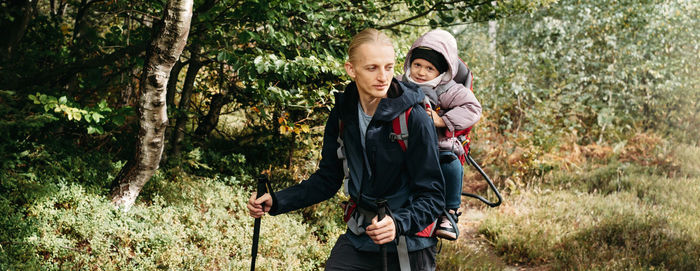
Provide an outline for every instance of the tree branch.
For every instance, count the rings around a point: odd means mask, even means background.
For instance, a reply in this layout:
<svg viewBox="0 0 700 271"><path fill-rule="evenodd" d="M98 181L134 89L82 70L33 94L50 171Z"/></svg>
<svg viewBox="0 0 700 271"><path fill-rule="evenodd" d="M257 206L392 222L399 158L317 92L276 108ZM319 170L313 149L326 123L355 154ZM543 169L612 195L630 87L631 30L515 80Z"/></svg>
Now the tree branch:
<svg viewBox="0 0 700 271"><path fill-rule="evenodd" d="M437 8L442 2L440 2L435 5L429 9L410 17L387 25L377 27L377 29L390 29L402 24L406 23L427 15Z"/></svg>
<svg viewBox="0 0 700 271"><path fill-rule="evenodd" d="M446 1L444 2L439 2L435 3L432 7L426 10L408 18L386 25L377 27L377 29L390 29L400 25L404 24L408 25L408 22L412 21L419 18L426 16L434 11L448 11L452 9L443 10L438 7L449 5L466 2L467 1ZM494 0L485 0L487 1L479 2L459 8L471 8L487 4L490 4Z"/></svg>
<svg viewBox="0 0 700 271"><path fill-rule="evenodd" d="M114 63L128 55L135 55L143 53L146 48L146 44L134 44L134 45L123 48L112 53L112 54L100 56L80 62L71 63L57 67L53 67L50 71L41 71L35 74L18 78L17 82L7 82L7 88L12 89L25 88L45 83L53 83L59 80L66 75L74 75L83 71Z"/></svg>

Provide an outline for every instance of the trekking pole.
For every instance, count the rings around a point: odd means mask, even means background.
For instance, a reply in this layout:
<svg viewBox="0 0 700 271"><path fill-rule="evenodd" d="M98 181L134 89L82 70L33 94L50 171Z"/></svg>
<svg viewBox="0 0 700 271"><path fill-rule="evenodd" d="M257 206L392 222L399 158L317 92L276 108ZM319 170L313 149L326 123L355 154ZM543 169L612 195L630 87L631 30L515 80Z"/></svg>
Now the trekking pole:
<svg viewBox="0 0 700 271"><path fill-rule="evenodd" d="M259 236L261 223L261 217L255 219L254 223L254 227L252 249L252 253L251 266L250 270L253 271L255 270L255 266L258 247ZM270 193L269 184L267 178L263 176L258 178L257 189L257 198L262 197L266 193ZM264 207L265 209L264 203L261 204L264 211Z"/></svg>
<svg viewBox="0 0 700 271"><path fill-rule="evenodd" d="M377 208L377 212L378 222L385 218L386 212L386 200L382 199L378 199L376 202ZM387 254L386 246L384 245L380 245L380 252L382 256L382 269L383 271L387 271L388 269Z"/></svg>

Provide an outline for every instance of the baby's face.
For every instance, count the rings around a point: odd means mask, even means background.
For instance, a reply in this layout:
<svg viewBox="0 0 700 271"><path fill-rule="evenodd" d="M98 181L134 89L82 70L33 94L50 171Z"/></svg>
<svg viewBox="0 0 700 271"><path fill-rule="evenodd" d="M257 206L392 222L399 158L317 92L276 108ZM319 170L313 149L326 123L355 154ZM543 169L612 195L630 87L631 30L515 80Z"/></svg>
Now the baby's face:
<svg viewBox="0 0 700 271"><path fill-rule="evenodd" d="M435 78L439 75L439 71L437 70L435 66L425 59L418 58L413 60L411 64L410 71L410 77L417 82L421 83L429 81Z"/></svg>

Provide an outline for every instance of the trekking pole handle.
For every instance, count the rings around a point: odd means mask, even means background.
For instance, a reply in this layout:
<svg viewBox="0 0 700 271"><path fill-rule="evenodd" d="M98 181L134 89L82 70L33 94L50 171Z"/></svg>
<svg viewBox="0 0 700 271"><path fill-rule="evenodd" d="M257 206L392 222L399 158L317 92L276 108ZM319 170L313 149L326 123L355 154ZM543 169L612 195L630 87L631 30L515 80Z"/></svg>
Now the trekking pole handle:
<svg viewBox="0 0 700 271"><path fill-rule="evenodd" d="M386 204L386 200L382 199L378 199L376 202L377 208L377 222L378 222L385 218L386 214L386 208L387 208ZM388 263L386 246L384 245L380 245L380 251L382 255L382 267L384 271L388 270Z"/></svg>
<svg viewBox="0 0 700 271"><path fill-rule="evenodd" d="M257 190L256 199L262 197L264 194L269 192L268 189L268 182L267 178L263 177L262 177L258 179L257 186ZM264 210L264 201L262 204Z"/></svg>
<svg viewBox="0 0 700 271"><path fill-rule="evenodd" d="M376 204L377 206L377 210L378 222L382 220L386 215L386 200L380 199L381 200L377 200Z"/></svg>
<svg viewBox="0 0 700 271"><path fill-rule="evenodd" d="M261 223L261 217L255 219L254 222L253 240L251 252L251 263L250 270L253 271L255 270L256 260L258 249L258 245ZM268 179L264 176L258 178L256 199L262 197L266 193L270 192L270 188ZM264 201L261 205L264 212L265 206Z"/></svg>

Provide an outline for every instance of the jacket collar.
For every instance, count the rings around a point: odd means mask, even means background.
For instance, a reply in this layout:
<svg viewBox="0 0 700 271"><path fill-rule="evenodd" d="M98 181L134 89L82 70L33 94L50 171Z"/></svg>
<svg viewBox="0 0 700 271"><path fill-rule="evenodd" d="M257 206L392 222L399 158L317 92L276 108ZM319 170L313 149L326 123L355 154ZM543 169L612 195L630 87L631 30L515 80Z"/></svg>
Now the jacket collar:
<svg viewBox="0 0 700 271"><path fill-rule="evenodd" d="M410 107L423 101L425 95L416 84L401 82L394 78L391 83L390 88L387 94L388 97L381 100L373 117L373 120L387 121L391 121L401 113L405 111ZM343 95L336 96L336 106L340 106L341 116L347 121L356 122L353 116L357 116L357 104L359 100L359 94L355 82L351 82L346 88Z"/></svg>

